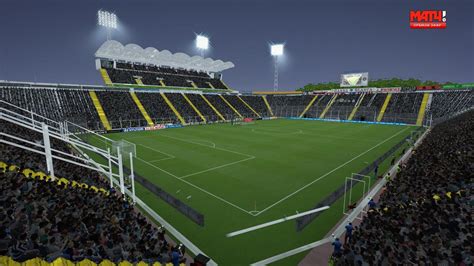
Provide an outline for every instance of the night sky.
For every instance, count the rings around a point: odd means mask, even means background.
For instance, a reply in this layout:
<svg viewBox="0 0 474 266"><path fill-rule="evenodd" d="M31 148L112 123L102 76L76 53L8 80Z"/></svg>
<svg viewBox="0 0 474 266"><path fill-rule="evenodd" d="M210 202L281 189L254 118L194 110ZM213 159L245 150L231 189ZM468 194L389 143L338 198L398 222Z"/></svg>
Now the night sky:
<svg viewBox="0 0 474 266"><path fill-rule="evenodd" d="M210 37L212 46L205 56L233 62L237 67L223 72L225 81L233 88L243 91L270 89L273 85L273 62L269 52L269 43L286 42L285 55L280 66L280 89L295 89L311 82L338 81L340 73L355 71L368 71L371 78L411 77L426 80L465 82L474 82L474 0L224 0L115 0L111 1L85 0L78 1L54 0L0 0L0 79L23 81L90 84L103 84L99 72L95 70L94 53L106 39L105 31L97 26L96 13L98 9L114 11L120 19L120 29L114 32L112 37L123 44L135 43L145 48L150 46L162 50L167 49L173 52L184 52L192 55L199 54L194 47L195 33L204 33ZM447 11L447 30L410 30L409 25L409 10L434 9Z"/></svg>

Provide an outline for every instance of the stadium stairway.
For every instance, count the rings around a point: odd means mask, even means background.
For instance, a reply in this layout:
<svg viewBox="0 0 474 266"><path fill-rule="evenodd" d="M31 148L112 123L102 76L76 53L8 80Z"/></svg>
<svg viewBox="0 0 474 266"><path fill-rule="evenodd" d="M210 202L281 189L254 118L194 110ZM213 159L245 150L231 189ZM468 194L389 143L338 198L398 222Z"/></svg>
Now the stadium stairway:
<svg viewBox="0 0 474 266"><path fill-rule="evenodd" d="M183 126L184 125L187 124L181 115L177 110L170 100L167 97L162 91L160 94L165 101L173 112L174 112L177 117Z"/></svg>
<svg viewBox="0 0 474 266"><path fill-rule="evenodd" d="M243 118L243 116L239 113L237 109L233 108L235 107L231 105L230 102L228 102L220 93L219 96L233 111L241 118Z"/></svg>
<svg viewBox="0 0 474 266"><path fill-rule="evenodd" d="M105 84L107 85L111 85L113 84L106 70L101 68L100 71L100 72Z"/></svg>
<svg viewBox="0 0 474 266"><path fill-rule="evenodd" d="M198 86L192 81L190 82L193 88L198 88Z"/></svg>
<svg viewBox="0 0 474 266"><path fill-rule="evenodd" d="M228 87L226 83L222 80L220 80L222 84L223 84L226 89L231 90L230 87Z"/></svg>
<svg viewBox="0 0 474 266"><path fill-rule="evenodd" d="M159 80L162 87L166 87L166 85L163 80Z"/></svg>
<svg viewBox="0 0 474 266"><path fill-rule="evenodd" d="M205 124L207 122L205 118L199 110L186 95L187 94L181 93L184 98L193 109L200 117Z"/></svg>
<svg viewBox="0 0 474 266"><path fill-rule="evenodd" d="M144 85L141 79L140 78L136 78L135 80L136 84L140 85Z"/></svg>
<svg viewBox="0 0 474 266"><path fill-rule="evenodd" d="M269 105L268 101L266 97L266 95L263 95L262 97L265 104L268 110L270 115L273 116L274 116L273 112L270 105Z"/></svg>
<svg viewBox="0 0 474 266"><path fill-rule="evenodd" d="M211 87L209 88L215 89L215 88L212 84L211 82L207 82L207 84Z"/></svg>
<svg viewBox="0 0 474 266"><path fill-rule="evenodd" d="M425 115L427 104L432 94L428 93L424 93L421 105L420 106L416 123L417 126L421 126L423 122Z"/></svg>
<svg viewBox="0 0 474 266"><path fill-rule="evenodd" d="M149 126L153 126L154 124L152 120L144 107L134 91L131 91L130 94L133 100L137 106L143 116L147 122L147 123ZM138 78L137 80L139 80ZM140 81L141 83L141 80Z"/></svg>
<svg viewBox="0 0 474 266"><path fill-rule="evenodd" d="M353 109L348 118L348 120L352 120L358 109L361 103L365 96L365 93L362 93L358 99Z"/></svg>
<svg viewBox="0 0 474 266"><path fill-rule="evenodd" d="M321 114L319 118L323 119L327 112L333 104L335 101L337 97L337 94L334 94L334 95L326 106L322 113Z"/></svg>
<svg viewBox="0 0 474 266"><path fill-rule="evenodd" d="M256 115L260 118L261 118L261 115L257 112L246 102L239 96L237 94L237 98L245 105Z"/></svg>
<svg viewBox="0 0 474 266"><path fill-rule="evenodd" d="M112 129L104 111L95 91L91 90L89 90L89 94L95 107L102 124L106 130L110 130Z"/></svg>
<svg viewBox="0 0 474 266"><path fill-rule="evenodd" d="M310 109L313 104L318 97L318 95L315 95L312 100L311 100L303 111L300 115L299 118L300 116L300 118L304 116L306 112Z"/></svg>
<svg viewBox="0 0 474 266"><path fill-rule="evenodd" d="M380 122L381 121L389 103L392 96L392 93L388 93L383 104L379 114L378 114L377 118L377 122Z"/></svg>
<svg viewBox="0 0 474 266"><path fill-rule="evenodd" d="M213 110L222 120L223 121L225 121L225 119L222 115L214 106L203 94L200 94L200 95L202 98Z"/></svg>

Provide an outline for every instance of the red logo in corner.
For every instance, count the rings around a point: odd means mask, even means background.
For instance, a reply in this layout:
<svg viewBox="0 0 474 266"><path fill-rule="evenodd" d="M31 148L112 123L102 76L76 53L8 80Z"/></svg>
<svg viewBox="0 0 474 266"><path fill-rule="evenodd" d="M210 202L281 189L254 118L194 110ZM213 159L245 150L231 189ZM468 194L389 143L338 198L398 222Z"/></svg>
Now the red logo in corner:
<svg viewBox="0 0 474 266"><path fill-rule="evenodd" d="M446 11L438 10L421 10L417 11L410 11L410 28L415 29L442 29L446 28Z"/></svg>

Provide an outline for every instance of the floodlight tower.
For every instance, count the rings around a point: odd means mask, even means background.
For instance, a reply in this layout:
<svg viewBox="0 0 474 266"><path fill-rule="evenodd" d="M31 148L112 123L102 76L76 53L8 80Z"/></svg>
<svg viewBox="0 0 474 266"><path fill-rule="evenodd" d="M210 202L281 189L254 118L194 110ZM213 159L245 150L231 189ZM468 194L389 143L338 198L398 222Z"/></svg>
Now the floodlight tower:
<svg viewBox="0 0 474 266"><path fill-rule="evenodd" d="M200 51L201 52L201 56L204 57L204 51L206 51L209 47L209 38L203 35L197 35L196 38L195 42L196 46Z"/></svg>
<svg viewBox="0 0 474 266"><path fill-rule="evenodd" d="M284 44L272 44L270 48L271 48L271 54L274 58L274 91L277 91L278 89L278 62L279 57L283 55L284 48Z"/></svg>
<svg viewBox="0 0 474 266"><path fill-rule="evenodd" d="M104 26L107 30L107 40L111 40L111 31L115 29L117 29L117 17L114 13L102 10L99 10L97 14L98 24L100 26Z"/></svg>

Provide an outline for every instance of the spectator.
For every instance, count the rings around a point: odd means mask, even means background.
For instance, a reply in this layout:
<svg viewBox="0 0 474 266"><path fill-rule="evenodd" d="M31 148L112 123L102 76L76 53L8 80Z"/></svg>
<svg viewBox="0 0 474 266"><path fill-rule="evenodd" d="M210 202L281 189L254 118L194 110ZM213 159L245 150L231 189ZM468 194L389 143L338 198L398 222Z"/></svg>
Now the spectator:
<svg viewBox="0 0 474 266"><path fill-rule="evenodd" d="M345 226L345 236L344 243L348 243L346 242L351 239L352 235L353 227L351 222Z"/></svg>
<svg viewBox="0 0 474 266"><path fill-rule="evenodd" d="M340 238L337 238L333 241L332 246L334 247L333 252L333 256L336 257L340 257L342 253L342 245L339 239Z"/></svg>

